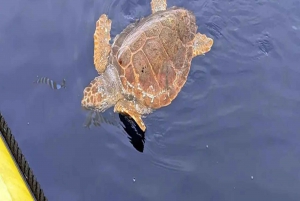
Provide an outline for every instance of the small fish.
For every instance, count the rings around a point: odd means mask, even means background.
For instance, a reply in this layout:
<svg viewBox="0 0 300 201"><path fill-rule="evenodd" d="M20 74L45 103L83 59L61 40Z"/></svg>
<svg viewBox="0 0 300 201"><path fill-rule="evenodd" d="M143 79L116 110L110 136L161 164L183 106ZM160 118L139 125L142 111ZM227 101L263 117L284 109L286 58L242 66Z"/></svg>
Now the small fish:
<svg viewBox="0 0 300 201"><path fill-rule="evenodd" d="M53 89L57 89L66 88L66 81L64 78L61 84L59 84L52 80L46 77L42 77L40 78L33 83L42 83L47 84Z"/></svg>

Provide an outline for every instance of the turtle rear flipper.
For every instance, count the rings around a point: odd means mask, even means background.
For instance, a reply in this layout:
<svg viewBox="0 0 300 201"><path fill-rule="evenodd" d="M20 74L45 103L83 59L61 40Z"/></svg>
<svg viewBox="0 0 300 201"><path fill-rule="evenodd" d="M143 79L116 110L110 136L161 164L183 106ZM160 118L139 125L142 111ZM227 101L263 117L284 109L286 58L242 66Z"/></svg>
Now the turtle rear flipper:
<svg viewBox="0 0 300 201"><path fill-rule="evenodd" d="M213 44L213 39L212 39L208 37L204 34L202 34L198 32L195 36L194 40L193 41L193 57L197 57L196 56L205 54L205 53L210 51Z"/></svg>
<svg viewBox="0 0 300 201"><path fill-rule="evenodd" d="M152 14L158 11L165 10L166 10L167 5L166 0L152 0L151 3Z"/></svg>
<svg viewBox="0 0 300 201"><path fill-rule="evenodd" d="M145 132L146 128L146 127L141 117L141 114L138 113L136 109L136 105L131 101L125 99L121 99L123 100L118 101L115 106L114 108L114 112L115 112L127 115L131 117L137 124L142 131ZM141 104L139 107L143 107Z"/></svg>
<svg viewBox="0 0 300 201"><path fill-rule="evenodd" d="M102 14L99 19L96 23L96 29L94 35L94 64L97 71L100 74L104 72L108 63L108 59L110 51L111 51L111 47L109 43L110 40L111 20L107 18L107 15L103 14Z"/></svg>

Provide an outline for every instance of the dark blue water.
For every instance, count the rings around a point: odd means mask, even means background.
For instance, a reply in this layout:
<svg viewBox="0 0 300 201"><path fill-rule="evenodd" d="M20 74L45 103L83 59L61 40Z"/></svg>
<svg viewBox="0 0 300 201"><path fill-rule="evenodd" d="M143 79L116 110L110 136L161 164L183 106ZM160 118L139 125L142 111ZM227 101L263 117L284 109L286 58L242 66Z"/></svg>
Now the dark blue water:
<svg viewBox="0 0 300 201"><path fill-rule="evenodd" d="M143 154L134 148L123 129L107 124L89 129L82 127L87 114L81 110L80 103L84 87L97 75L93 63L93 35L96 21L102 13L107 13L112 22L112 37L122 31L129 23L142 16L150 15L150 1L138 0L85 0L47 0L41 1L19 0L5 1L1 0L0 6L0 110L4 115L29 163L49 200L58 201L128 200L163 201L167 200L248 201L292 201L300 200L300 69L300 2L296 0L279 1L271 0L222 0L198 1L168 0L168 6L182 6L193 11L197 18L198 30L214 39L213 49L206 56L194 58L187 83L172 104L153 113L145 119L147 129ZM59 82L66 78L66 89L52 90L49 86L32 84L38 76L45 76ZM105 114L111 116L110 110Z"/></svg>

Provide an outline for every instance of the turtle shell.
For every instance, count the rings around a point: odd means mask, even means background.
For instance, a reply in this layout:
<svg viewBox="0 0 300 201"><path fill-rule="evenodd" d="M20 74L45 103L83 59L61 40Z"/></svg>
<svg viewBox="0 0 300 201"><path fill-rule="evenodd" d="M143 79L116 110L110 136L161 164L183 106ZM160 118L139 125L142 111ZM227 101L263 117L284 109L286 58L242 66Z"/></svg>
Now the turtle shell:
<svg viewBox="0 0 300 201"><path fill-rule="evenodd" d="M149 108L156 109L170 104L177 95L185 83L189 72L193 53L193 40L197 31L197 27L194 14L183 8L172 7L164 11L157 12L141 20L126 27L123 32L116 37L112 46L110 61L117 68L125 93L134 97L141 103Z"/></svg>

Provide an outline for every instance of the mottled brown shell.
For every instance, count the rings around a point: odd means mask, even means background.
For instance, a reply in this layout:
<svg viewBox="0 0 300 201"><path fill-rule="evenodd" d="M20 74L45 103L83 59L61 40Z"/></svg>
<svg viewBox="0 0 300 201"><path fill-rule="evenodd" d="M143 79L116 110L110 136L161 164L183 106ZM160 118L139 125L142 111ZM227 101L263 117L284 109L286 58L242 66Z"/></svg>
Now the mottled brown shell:
<svg viewBox="0 0 300 201"><path fill-rule="evenodd" d="M176 97L186 81L190 68L191 62L193 55L193 42L197 29L195 21L195 17L192 13L185 9L172 7L165 11L160 11L153 14L146 18L142 19L134 24L129 25L122 33L115 38L111 53L111 61L116 67L119 73L121 81L126 92L134 97L146 106L155 109L168 105Z"/></svg>

